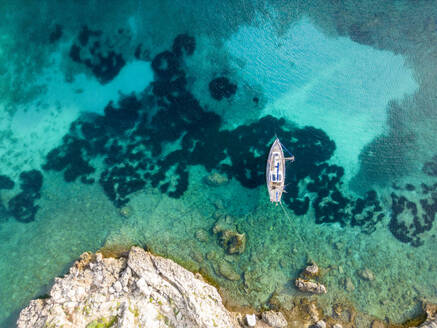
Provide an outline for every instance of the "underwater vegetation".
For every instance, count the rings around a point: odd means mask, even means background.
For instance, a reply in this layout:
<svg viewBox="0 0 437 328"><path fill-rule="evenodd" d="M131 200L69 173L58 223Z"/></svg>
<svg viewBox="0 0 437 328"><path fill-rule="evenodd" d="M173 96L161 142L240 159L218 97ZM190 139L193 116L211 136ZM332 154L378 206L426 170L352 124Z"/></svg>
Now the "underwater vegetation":
<svg viewBox="0 0 437 328"><path fill-rule="evenodd" d="M90 30L87 26L84 26L81 31L77 39L70 48L70 57L74 62L81 63L88 67L96 77L102 84L106 83L113 79L125 65L125 61L122 56L114 51L105 51L103 48L102 32ZM59 38L57 34L62 33L54 31L53 39Z"/></svg>
<svg viewBox="0 0 437 328"><path fill-rule="evenodd" d="M275 134L291 148L298 159L299 165L295 165L288 176L290 185L284 198L286 205L298 215L305 214L311 205L315 210L317 223L336 223L363 227L363 231L371 233L384 216L375 191L369 191L364 198L352 199L341 192L343 168L327 163L335 151L335 144L322 130L311 127L287 129L285 120L268 116L248 125L240 126L233 130L221 130L221 119L219 115L206 111L189 91L183 64L184 56L190 56L195 50L195 39L186 34L176 36L171 50L162 51L151 60L155 77L151 92L142 100L133 95L124 97L116 104L110 103L105 107L104 115L84 115L71 125L69 134L64 137L63 144L49 152L44 170L63 171L66 182L74 181L79 178L84 183L99 182L109 199L119 208L129 202L129 195L149 184L171 197L178 198L187 190L189 183L188 165L203 165L207 171L215 170L237 180L246 188L255 188L264 184L266 151ZM218 100L229 97L236 92L237 86L224 77L211 80L208 86L213 99ZM84 27L78 39L82 46L88 45L88 39L100 35ZM99 169L91 163L96 156L103 157L104 169ZM166 151L166 144L180 144L176 150ZM311 202L309 192L316 195Z"/></svg>
<svg viewBox="0 0 437 328"><path fill-rule="evenodd" d="M426 186L420 206L393 192L391 214L384 210L375 191L371 190L361 197L356 197L344 192L343 183L344 168L328 163L336 148L335 143L322 130L309 126L299 128L289 126L284 119L266 116L255 122L229 130L222 129L222 119L218 114L205 110L189 89L184 66L185 58L192 55L196 48L196 40L188 34L179 34L174 40L171 48L156 55L151 61L154 77L152 84L141 96L129 95L123 96L117 103L111 102L106 105L103 114L85 113L72 123L68 134L63 137L62 144L48 153L43 169L63 172L65 182L80 181L85 184L99 183L110 200L119 208L128 203L131 195L149 185L174 198L180 198L188 188L190 181L188 166L200 165L210 172L214 170L238 181L246 188L257 188L265 183L265 160L270 143L276 134L292 150L298 160L287 176L287 193L283 195L284 203L297 215L303 215L313 208L316 224L337 223L343 226L358 226L365 234L375 231L376 225L389 215L389 229L397 239L415 246L421 245L420 234L431 228L437 211L435 186ZM71 47L70 57L94 74L103 85L116 76L125 63L122 56L112 51L101 52L101 46L105 41L102 32L92 30L84 26ZM23 173L20 193L10 200L8 210L18 221L27 222L34 220L38 207L34 203L39 197L38 171L34 171L31 179ZM238 86L223 75L211 80L205 88L209 90L211 98L217 101L230 97L236 93ZM148 53L139 43L134 54L138 60L150 60ZM431 175L435 174L435 160L425 164L423 171ZM8 178L1 176L0 184L3 188L12 186ZM411 185L406 191L416 188Z"/></svg>
<svg viewBox="0 0 437 328"><path fill-rule="evenodd" d="M8 189L13 189L13 188L15 184L13 180L12 180L8 177L4 175L0 175L0 190L3 189L10 190Z"/></svg>
<svg viewBox="0 0 437 328"><path fill-rule="evenodd" d="M43 177L41 172L36 170L29 171L25 171L20 174L20 192L8 201L8 211L17 221L25 223L33 221L39 207L34 202L40 198L40 190L42 186L43 182ZM12 189L13 185L9 182L8 189Z"/></svg>
<svg viewBox="0 0 437 328"><path fill-rule="evenodd" d="M224 98L228 98L235 94L237 89L237 85L232 83L225 77L220 77L213 79L209 84L209 89L211 97L219 101L223 99Z"/></svg>
<svg viewBox="0 0 437 328"><path fill-rule="evenodd" d="M427 162L424 164L422 169L424 173L430 176L432 176L437 177L437 155L436 155L434 156L433 156L432 160Z"/></svg>
<svg viewBox="0 0 437 328"><path fill-rule="evenodd" d="M430 185L422 183L421 190L417 190L413 185L407 184L404 189L398 186L393 186L397 191L391 193L392 202L391 215L389 226L390 230L397 239L405 243L409 243L413 246L421 246L423 242L420 237L421 233L431 230L437 211L437 183ZM411 195L416 199L418 193L420 196L419 204L408 199L406 196Z"/></svg>
<svg viewBox="0 0 437 328"><path fill-rule="evenodd" d="M63 29L61 25L60 24L56 24L53 29L49 36L49 41L50 43L54 43L59 40L60 40L63 34Z"/></svg>

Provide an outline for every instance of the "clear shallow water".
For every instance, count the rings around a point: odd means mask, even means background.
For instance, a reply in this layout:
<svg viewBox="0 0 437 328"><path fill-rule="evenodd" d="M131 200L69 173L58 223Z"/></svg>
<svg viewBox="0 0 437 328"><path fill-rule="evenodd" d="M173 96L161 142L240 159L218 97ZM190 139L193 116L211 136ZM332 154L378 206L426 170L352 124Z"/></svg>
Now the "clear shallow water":
<svg viewBox="0 0 437 328"><path fill-rule="evenodd" d="M308 260L315 260L325 271L322 281L328 286L328 294L318 298L328 314L336 301L352 302L359 311L400 322L417 313L419 297L435 300L437 292L434 209L435 195L431 189L436 180L433 172L435 101L435 59L428 52L437 33L431 16L432 6L379 7L363 4L359 14L348 6L294 3L263 5L236 3L215 8L182 4L172 6L133 2L111 7L96 4L87 9L88 17L80 7L63 8L49 2L44 6L16 12L13 6L3 5L8 18L3 24L1 96L1 173L15 181L15 188L1 190L0 280L9 282L0 286L1 324L7 328L30 298L45 294L54 276L62 274L83 251L100 249L103 245L140 244L211 276L234 303L261 307L274 291L285 300L299 295L292 285L295 277ZM269 205L263 183L265 156L274 133L297 155L297 162L289 168L287 206L291 222L279 208ZM227 255L212 228L218 224L247 235L247 247L242 255ZM213 98L208 85L216 77L225 77L238 88L220 101ZM156 56L167 49L178 55L173 39L183 32L195 38L195 49L191 55L192 40L182 42L185 55L159 62ZM230 183L217 187L207 186L203 178L213 171L228 175ZM20 173L34 169L41 171L44 181L38 190L37 177L20 188ZM22 193L28 198L20 206L28 211L14 217L10 200ZM121 56L125 63L102 71L102 59L113 50L112 64ZM371 189L375 190L377 202L365 197L365 211L361 213L357 194L363 195ZM223 277L223 262L242 278L232 281ZM26 21L43 9L29 34L22 31ZM371 281L362 280L358 273L368 267L376 278ZM133 92L136 97L117 105L118 99ZM80 47L79 58L72 53L72 44ZM40 206L33 219L31 204ZM355 286L346 291L346 279ZM113 107L104 108L113 99Z"/></svg>
<svg viewBox="0 0 437 328"><path fill-rule="evenodd" d="M258 27L243 27L231 37L227 44L230 52L240 59L246 60L241 75L249 84L261 84L267 103L261 112L261 116L271 114L280 117L284 117L301 126L310 125L324 130L335 142L337 146L335 156L338 164L344 167L350 179L357 173L359 164L358 157L363 147L377 136L387 132L387 106L390 101L396 100L401 101L405 96L413 94L417 91L418 86L413 76L413 71L407 66L403 57L388 51L377 50L369 46L359 44L346 37L329 38L305 17L292 25L286 33L276 36L269 21Z"/></svg>

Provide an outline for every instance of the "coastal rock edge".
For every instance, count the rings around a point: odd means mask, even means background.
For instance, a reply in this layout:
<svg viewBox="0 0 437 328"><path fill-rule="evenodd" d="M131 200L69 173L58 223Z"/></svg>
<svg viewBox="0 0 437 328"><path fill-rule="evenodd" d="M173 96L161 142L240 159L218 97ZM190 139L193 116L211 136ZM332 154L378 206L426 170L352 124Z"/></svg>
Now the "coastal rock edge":
<svg viewBox="0 0 437 328"><path fill-rule="evenodd" d="M84 253L63 278L56 278L48 298L32 300L28 306L21 311L17 324L18 328L31 327L49 327L53 326L72 327L102 326L121 327L240 327L235 316L223 306L221 297L215 288L203 281L201 276L192 273L170 260L154 255L138 247L132 247L127 257L115 258L105 258L99 253Z"/></svg>

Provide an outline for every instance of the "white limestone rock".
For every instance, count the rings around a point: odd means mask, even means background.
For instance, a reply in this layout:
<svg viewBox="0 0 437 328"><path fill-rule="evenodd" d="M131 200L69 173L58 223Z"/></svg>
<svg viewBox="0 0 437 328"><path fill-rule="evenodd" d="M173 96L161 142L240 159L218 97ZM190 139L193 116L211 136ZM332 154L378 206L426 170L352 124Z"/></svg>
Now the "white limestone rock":
<svg viewBox="0 0 437 328"><path fill-rule="evenodd" d="M424 309L427 315L427 319L426 320L423 324L418 327L421 328L437 328L437 304L428 303L424 303L426 304L423 304Z"/></svg>
<svg viewBox="0 0 437 328"><path fill-rule="evenodd" d="M115 292L119 293L121 292L123 287L122 286L121 282L120 281L116 281L113 286L113 287L115 291Z"/></svg>
<svg viewBox="0 0 437 328"><path fill-rule="evenodd" d="M427 321L420 326L418 327L421 328L437 328L437 319L435 319L431 321Z"/></svg>
<svg viewBox="0 0 437 328"><path fill-rule="evenodd" d="M172 261L146 252L142 248L132 247L127 258L105 258L98 252L93 258L88 252L73 266L64 278L56 278L48 299L31 301L29 305L21 311L17 324L18 328L57 326L68 328L84 327L93 323L100 323L117 327L165 327L169 326L180 327L221 327L225 328L240 327L232 315L224 308L221 298L216 289Z"/></svg>
<svg viewBox="0 0 437 328"><path fill-rule="evenodd" d="M321 320L319 321L315 324L315 327L320 328L326 328L326 324L325 321Z"/></svg>
<svg viewBox="0 0 437 328"><path fill-rule="evenodd" d="M130 304L126 302L120 306L121 313L118 320L117 324L117 328L126 328L135 327L135 312L130 308Z"/></svg>
<svg viewBox="0 0 437 328"><path fill-rule="evenodd" d="M152 292L150 288L145 281L145 279L143 278L141 278L136 281L136 284L139 290L143 293L146 298L150 297L151 292Z"/></svg>
<svg viewBox="0 0 437 328"><path fill-rule="evenodd" d="M256 325L256 318L255 314L246 314L246 322L249 327L255 327Z"/></svg>

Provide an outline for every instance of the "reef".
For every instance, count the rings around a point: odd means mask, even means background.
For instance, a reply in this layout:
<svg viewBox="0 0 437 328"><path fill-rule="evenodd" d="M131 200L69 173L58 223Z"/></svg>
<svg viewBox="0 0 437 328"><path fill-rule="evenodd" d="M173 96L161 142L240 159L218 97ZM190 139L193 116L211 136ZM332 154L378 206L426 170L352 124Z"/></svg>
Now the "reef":
<svg viewBox="0 0 437 328"><path fill-rule="evenodd" d="M212 98L219 101L223 99L224 98L229 98L236 93L237 89L237 85L231 82L225 77L220 77L213 79L209 84L209 88L210 94Z"/></svg>
<svg viewBox="0 0 437 328"><path fill-rule="evenodd" d="M70 57L74 62L85 65L94 75L98 79L100 83L104 84L112 80L119 72L126 63L121 54L115 52L111 47L106 45L107 41L103 37L102 31L96 31L90 30L87 26L83 26L78 36L72 45L69 53Z"/></svg>

